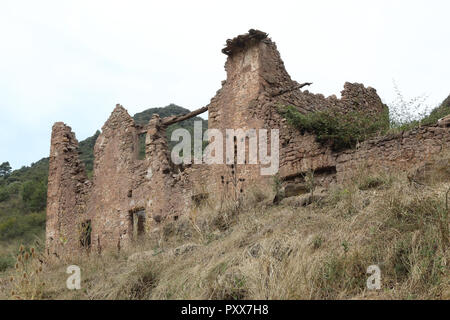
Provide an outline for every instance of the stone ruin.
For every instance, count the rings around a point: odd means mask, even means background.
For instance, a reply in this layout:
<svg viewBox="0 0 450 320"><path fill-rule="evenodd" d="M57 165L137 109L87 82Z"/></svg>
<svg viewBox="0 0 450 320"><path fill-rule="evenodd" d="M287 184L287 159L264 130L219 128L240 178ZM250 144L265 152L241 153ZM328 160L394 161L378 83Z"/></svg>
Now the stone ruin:
<svg viewBox="0 0 450 320"><path fill-rule="evenodd" d="M139 235L188 213L196 202L208 197L246 192L248 188L256 186L262 189L272 189L273 177L260 175L260 164L228 164L175 166L170 160L165 128L169 125L208 111L208 128L224 129L279 129L280 166L279 177L284 184L301 182L308 169L314 171L319 183L325 186L336 181L341 182L363 163L367 167L408 169L423 164L450 144L450 123L422 127L395 135L374 138L359 144L356 149L334 152L331 148L317 143L314 134L302 133L289 125L278 111L279 105L292 105L303 113L338 107L341 111L358 110L374 114L382 113L385 107L375 89L355 83L345 83L340 100L335 96L326 97L301 89L310 83L301 84L291 79L285 68L275 43L263 32L251 29L248 33L227 41L223 53L227 55L225 66L227 78L208 105L187 115L164 118L154 115L146 126L139 126L121 105L117 105L103 127L94 147L94 169L92 179L88 179L83 165L78 156L78 143L70 127L61 122L55 123L52 129L48 185L46 245L49 254L59 254L87 248L100 252L107 247L120 247L129 243ZM138 159L139 137L145 135L145 159Z"/></svg>

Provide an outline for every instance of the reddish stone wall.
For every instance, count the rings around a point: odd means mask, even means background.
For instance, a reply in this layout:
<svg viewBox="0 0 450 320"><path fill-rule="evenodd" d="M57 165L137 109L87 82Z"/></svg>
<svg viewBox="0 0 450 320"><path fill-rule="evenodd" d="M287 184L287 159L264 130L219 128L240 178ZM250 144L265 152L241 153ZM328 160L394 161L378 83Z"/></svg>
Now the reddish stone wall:
<svg viewBox="0 0 450 320"><path fill-rule="evenodd" d="M245 42L245 35L229 41L225 50L229 56L225 66L227 73L227 78L222 88L212 100L209 109L209 128L238 128L247 129L251 128L280 129L280 178L285 179L290 179L300 175L309 169L326 171L335 167L335 161L330 148L323 146L316 142L314 136L307 134L302 135L295 129L287 125L286 120L279 114L278 107L290 105L294 106L303 113L332 108L336 108L346 112L353 110L358 110L374 114L384 112L385 108L375 89L358 84L345 83L340 100L333 96L326 98L322 95L299 90L299 83L291 79L285 68L282 60L274 42L260 34L256 33L258 41L253 38ZM231 168L220 167L213 170L213 185L219 182L219 176L229 180L232 172L237 172L239 178L245 179L245 183L239 189L255 183L266 185L270 184L271 178L260 176L260 165L250 165L246 164Z"/></svg>
<svg viewBox="0 0 450 320"><path fill-rule="evenodd" d="M374 168L378 170L387 170L396 169L405 171L425 164L442 151L450 150L450 127L434 125L422 127L397 134L373 139L363 142L357 150L348 150L336 156L337 181L341 182L353 174L355 170L364 165L367 169Z"/></svg>
<svg viewBox="0 0 450 320"><path fill-rule="evenodd" d="M87 179L83 163L78 158L78 142L70 127L61 122L56 122L52 129L49 170L47 204L46 239L46 246L49 253L57 252L62 248L78 247L80 238L79 231L76 227L85 215L86 205L86 198L90 188L90 183Z"/></svg>
<svg viewBox="0 0 450 320"><path fill-rule="evenodd" d="M87 214L92 223L92 246L99 249L104 245L118 245L122 240L128 238L130 204L129 191L133 189L140 160L138 160L138 138L133 119L122 106L117 105L108 120L104 125L95 145L94 152L95 157L94 164L93 186L91 194L87 203Z"/></svg>
<svg viewBox="0 0 450 320"><path fill-rule="evenodd" d="M142 131L122 106L117 105L104 126L95 146L94 174L92 184L87 180L83 167L78 158L78 144L70 128L61 123L56 123L53 128L50 161L47 220L47 246L50 250L57 251L55 244L63 237L66 248L73 250L81 247L79 231L80 225L89 220L92 227L90 248L100 251L104 248L129 244L136 233L135 220L139 220L138 228L140 232L146 232L171 219L191 211L193 199L200 194L208 193L213 197L235 196L246 191L249 186L255 185L263 189L272 189L273 176L261 176L260 164L229 164L176 166L170 161L164 126L159 116L154 116L146 128L146 156L144 160L138 160L138 136ZM302 174L311 169L315 171L320 184L326 185L336 180L341 181L360 163L405 169L424 161L444 148L449 148L449 129L437 127L422 128L394 137L380 138L362 143L358 149L335 154L329 147L316 143L314 135L301 133L287 124L285 119L277 112L280 106L293 105L302 113L336 107L344 112L358 110L373 114L384 112L384 107L375 90L359 84L345 83L341 100L333 96L326 98L322 95L300 90L297 82L291 79L285 68L275 44L262 32L251 30L249 33L227 41L227 47L222 51L228 55L225 67L228 77L209 105L209 128L223 131L224 142L224 164L226 155L226 129L280 129L280 177L287 182L302 180Z"/></svg>

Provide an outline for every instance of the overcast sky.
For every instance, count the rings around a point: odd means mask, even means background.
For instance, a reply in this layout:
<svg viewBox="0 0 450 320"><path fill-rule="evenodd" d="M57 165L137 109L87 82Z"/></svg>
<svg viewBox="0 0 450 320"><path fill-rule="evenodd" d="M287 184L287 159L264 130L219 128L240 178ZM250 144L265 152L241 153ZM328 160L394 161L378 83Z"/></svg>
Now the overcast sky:
<svg viewBox="0 0 450 320"><path fill-rule="evenodd" d="M225 78L224 64L226 57L220 51L226 40L254 28L267 32L276 43L290 75L299 82L314 82L309 91L338 96L345 81L360 82L377 89L384 102L388 103L394 99L393 79L407 99L427 93L429 104L436 105L450 94L450 27L449 22L450 2L445 0L411 1L335 1L229 1L93 1L41 1L0 0L0 163L7 160L16 169L48 156L52 123L61 120L71 126L80 140L92 135L108 118L116 103L124 105L131 115L150 107L161 107L174 103L192 110L207 105Z"/></svg>

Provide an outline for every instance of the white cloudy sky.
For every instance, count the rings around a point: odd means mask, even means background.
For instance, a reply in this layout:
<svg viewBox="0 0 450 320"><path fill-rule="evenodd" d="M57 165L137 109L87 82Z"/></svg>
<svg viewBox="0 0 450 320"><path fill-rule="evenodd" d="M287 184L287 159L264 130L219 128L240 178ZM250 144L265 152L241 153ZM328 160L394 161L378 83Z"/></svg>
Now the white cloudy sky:
<svg viewBox="0 0 450 320"><path fill-rule="evenodd" d="M0 0L0 162L9 161L15 169L48 156L51 128L54 121L63 121L70 125L81 140L91 135L103 125L116 103L121 103L133 114L150 107L160 107L173 103L192 109L206 105L225 78L223 66L226 57L220 52L226 39L255 28L268 32L277 44L289 72L295 80L315 82L310 91L338 95L345 81L360 82L375 87L384 101L388 103L394 99L393 79L407 98L427 94L429 104L436 105L450 93L450 27L449 22L450 2L446 0L409 1L347 1L343 0L271 1L119 1L80 0L72 1L41 1Z"/></svg>

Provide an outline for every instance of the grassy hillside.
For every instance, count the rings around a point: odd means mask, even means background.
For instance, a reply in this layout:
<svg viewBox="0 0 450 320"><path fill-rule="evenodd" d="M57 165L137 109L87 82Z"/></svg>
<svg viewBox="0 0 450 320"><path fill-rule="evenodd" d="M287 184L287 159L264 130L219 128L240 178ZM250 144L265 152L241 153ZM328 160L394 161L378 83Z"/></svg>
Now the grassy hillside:
<svg viewBox="0 0 450 320"><path fill-rule="evenodd" d="M0 176L0 271L12 266L14 261L11 255L11 250L16 250L20 244L31 245L42 240L45 230L45 216L48 168L48 158L44 158L29 166L25 166L20 169ZM147 124L154 112L162 117L184 114L190 112L190 110L172 104L163 108L152 108L136 114L134 118L137 124ZM94 155L92 150L101 131L97 131L93 136L79 142L80 158L84 163L89 177L92 175ZM203 120L203 129L207 130L207 121L196 117L168 127L167 134L169 139L172 131L177 128L184 128L192 132L194 120ZM143 137L141 141L143 152ZM170 148L175 144L170 142Z"/></svg>
<svg viewBox="0 0 450 320"><path fill-rule="evenodd" d="M29 290L14 279L22 276L24 267L6 272L0 282L0 298L11 298L11 289L18 296L28 298L32 296L47 299L355 299L450 299L450 260L447 193L450 187L450 154L447 150L429 170L427 175L407 178L406 174L369 172L363 166L348 183L323 190L316 190L314 202L306 201L310 194L283 199L280 204L273 204L273 194L254 189L246 193L239 205L233 201L222 201L220 195L205 202L196 210L151 232L149 237L128 248L116 249L97 255L70 257L65 260L50 259L45 261L42 272L29 278L32 283L46 283ZM66 290L66 267L71 264L80 266L82 274L81 290ZM369 291L365 284L368 278L367 267L377 265L381 271L381 290ZM35 264L38 259L32 259L28 264Z"/></svg>
<svg viewBox="0 0 450 320"><path fill-rule="evenodd" d="M423 121L424 124L431 124L437 122L439 119L444 117L450 114L450 94L443 102L439 107L433 110L432 111L429 116L426 117Z"/></svg>
<svg viewBox="0 0 450 320"><path fill-rule="evenodd" d="M78 257L68 261L45 260L43 272L33 276L36 282L43 281L46 285L23 288L16 280L8 281L9 276L16 278L14 266L19 243L37 248L35 255L43 261L41 239L44 233L48 159L43 159L27 167L11 172L0 171L0 279L0 298L9 298L12 289L26 298L31 293L43 298L115 298L136 299L159 298L249 298L291 299L302 298L393 298L397 299L420 298L439 298L450 299L449 267L448 205L445 195L450 186L450 154L441 154L432 179L419 184L396 172L382 175L361 170L350 183L316 193L320 199L309 204L301 199L285 199L278 206L272 203L273 196L255 189L246 195L239 207L233 202L222 203L220 212L213 199L190 215L168 224L152 233L150 237L132 247L117 251L105 252L102 256ZM65 289L65 267L73 262L83 269L83 291L70 292ZM382 272L383 290L375 292L365 290L366 268L374 264L379 265ZM186 109L171 105L166 108L150 109L135 115L135 121L142 124L148 121L154 112L163 116L186 113ZM81 157L91 173L93 157L92 150L99 132L80 143ZM420 123L433 122L450 113L450 97ZM192 130L193 119L177 125ZM168 129L169 136L176 125ZM421 125L418 121L409 127Z"/></svg>

